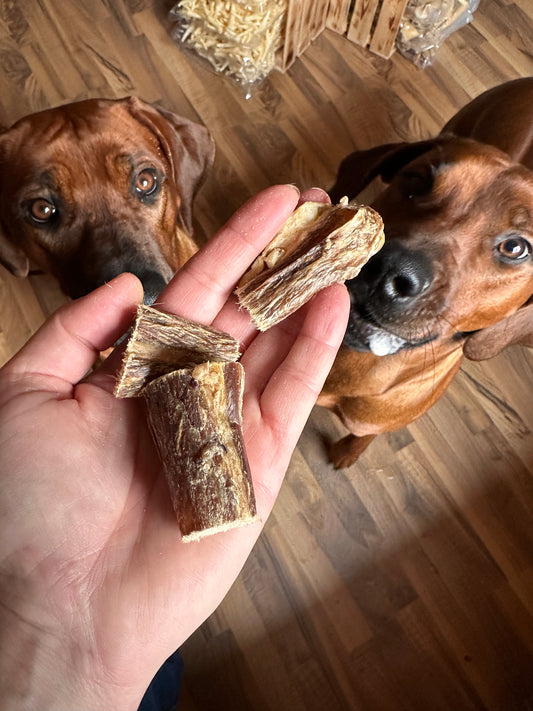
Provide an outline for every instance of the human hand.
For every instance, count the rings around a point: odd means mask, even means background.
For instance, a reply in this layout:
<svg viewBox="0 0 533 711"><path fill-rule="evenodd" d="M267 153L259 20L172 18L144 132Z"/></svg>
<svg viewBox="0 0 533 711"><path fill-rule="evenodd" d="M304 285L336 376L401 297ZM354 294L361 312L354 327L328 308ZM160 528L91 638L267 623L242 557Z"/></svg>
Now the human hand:
<svg viewBox="0 0 533 711"><path fill-rule="evenodd" d="M246 379L243 409L244 435L261 522L206 538L197 543L182 543L166 484L139 400L117 400L112 394L119 353L113 353L101 367L84 378L97 353L111 346L130 325L143 291L136 277L127 274L59 310L0 372L0 676L2 683L0 708L135 709L158 667L215 609L240 571L272 507L299 436L329 370L345 330L348 313L348 295L340 284L319 293L306 307L266 333L257 333L245 312L238 309L231 293L237 280L294 209L299 195L291 186L276 186L260 193L241 208L198 255L185 265L160 297L159 307L230 333L241 341Z"/></svg>

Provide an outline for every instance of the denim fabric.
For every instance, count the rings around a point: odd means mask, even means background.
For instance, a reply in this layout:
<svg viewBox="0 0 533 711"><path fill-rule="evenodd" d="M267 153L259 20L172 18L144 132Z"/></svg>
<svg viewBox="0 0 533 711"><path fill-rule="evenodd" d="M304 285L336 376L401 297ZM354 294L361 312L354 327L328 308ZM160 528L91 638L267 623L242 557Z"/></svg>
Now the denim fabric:
<svg viewBox="0 0 533 711"><path fill-rule="evenodd" d="M182 658L177 650L160 668L153 679L144 695L140 705L138 711L175 711L178 702L182 676L184 667Z"/></svg>

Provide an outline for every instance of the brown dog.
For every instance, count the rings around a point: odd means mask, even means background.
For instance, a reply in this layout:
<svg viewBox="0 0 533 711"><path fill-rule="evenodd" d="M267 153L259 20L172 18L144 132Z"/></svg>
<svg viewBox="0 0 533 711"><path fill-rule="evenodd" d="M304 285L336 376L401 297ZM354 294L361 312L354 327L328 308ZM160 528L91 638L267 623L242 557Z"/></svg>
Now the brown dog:
<svg viewBox="0 0 533 711"><path fill-rule="evenodd" d="M444 392L462 362L463 355L474 360L488 359L513 342L533 347L533 77L504 84L479 96L451 119L437 138L410 144L391 144L352 154L341 163L336 183L330 192L332 202L345 195L353 198L377 175L389 185L372 204L384 218L386 242L382 250L368 262L358 277L348 283L352 304L350 319L343 345L318 402L337 413L352 433L331 446L329 456L336 467L350 466L377 434L401 428L427 411Z"/></svg>
<svg viewBox="0 0 533 711"><path fill-rule="evenodd" d="M27 116L0 135L0 262L16 276L26 277L31 267L54 274L66 295L77 298L125 271L134 272L143 282L146 303L151 303L173 274L196 250L192 237L192 205L195 194L213 160L214 146L208 131L203 126L130 96L120 100L94 99L73 103Z"/></svg>

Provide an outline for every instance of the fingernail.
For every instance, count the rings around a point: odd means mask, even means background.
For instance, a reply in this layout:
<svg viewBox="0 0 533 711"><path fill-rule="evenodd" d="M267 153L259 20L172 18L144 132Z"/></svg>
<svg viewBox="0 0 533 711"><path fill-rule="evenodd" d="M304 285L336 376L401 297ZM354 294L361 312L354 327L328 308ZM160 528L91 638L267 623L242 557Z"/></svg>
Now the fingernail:
<svg viewBox="0 0 533 711"><path fill-rule="evenodd" d="M299 196L301 193L301 192L299 188L296 184L292 183L288 183L287 186L293 188L297 193Z"/></svg>

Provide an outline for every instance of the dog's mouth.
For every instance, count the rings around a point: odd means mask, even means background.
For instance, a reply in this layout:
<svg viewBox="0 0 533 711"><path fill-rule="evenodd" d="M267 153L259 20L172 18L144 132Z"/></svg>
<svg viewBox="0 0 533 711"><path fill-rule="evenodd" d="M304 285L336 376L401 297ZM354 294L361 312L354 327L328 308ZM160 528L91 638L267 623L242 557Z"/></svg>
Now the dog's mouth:
<svg viewBox="0 0 533 711"><path fill-rule="evenodd" d="M429 335L422 338L412 339L407 339L394 333L387 328L379 324L375 317L364 306L352 304L348 325L343 341L343 345L351 349L362 352L371 352L377 356L384 356L393 354L403 349L413 349L424 345L434 340L437 336Z"/></svg>

